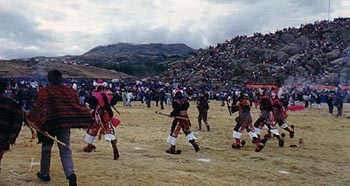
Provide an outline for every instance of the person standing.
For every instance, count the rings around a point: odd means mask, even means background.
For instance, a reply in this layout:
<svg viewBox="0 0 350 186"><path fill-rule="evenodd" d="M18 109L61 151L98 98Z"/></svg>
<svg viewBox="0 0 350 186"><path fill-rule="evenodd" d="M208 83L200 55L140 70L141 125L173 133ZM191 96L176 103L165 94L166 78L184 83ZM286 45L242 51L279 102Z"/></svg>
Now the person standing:
<svg viewBox="0 0 350 186"><path fill-rule="evenodd" d="M168 137L167 142L171 145L170 148L166 149L166 153L173 154L180 154L182 150L176 150L177 138L180 131L182 129L185 135L186 135L189 142L197 153L200 150L199 145L195 142L196 138L191 130L190 122L187 111L190 105L187 99L182 95L181 91L177 91L175 94L174 99L172 103L173 110L170 114L169 117L174 117L171 128L171 132Z"/></svg>
<svg viewBox="0 0 350 186"><path fill-rule="evenodd" d="M153 97L153 93L151 89L147 89L145 96L145 101L148 109L149 108L151 107L151 102Z"/></svg>
<svg viewBox="0 0 350 186"><path fill-rule="evenodd" d="M316 93L316 97L315 101L317 105L317 109L320 110L321 108L321 94L320 93Z"/></svg>
<svg viewBox="0 0 350 186"><path fill-rule="evenodd" d="M334 95L333 91L331 92L330 92L327 96L328 113L331 115L333 115L333 111L334 107L333 102L334 104Z"/></svg>
<svg viewBox="0 0 350 186"><path fill-rule="evenodd" d="M155 89L154 90L154 94L153 95L155 96L153 96L156 106L157 107L158 107L160 99L160 94L159 90Z"/></svg>
<svg viewBox="0 0 350 186"><path fill-rule="evenodd" d="M5 96L4 94L7 84L5 79L0 79L0 172L1 170L1 161L5 152L9 150L10 150L10 145L14 144L19 133L21 129L23 120L23 113L20 105L14 100L9 97Z"/></svg>
<svg viewBox="0 0 350 186"><path fill-rule="evenodd" d="M338 89L335 95L334 105L337 109L337 113L336 117L340 117L342 116L343 108L343 94L341 90L339 89Z"/></svg>
<svg viewBox="0 0 350 186"><path fill-rule="evenodd" d="M161 88L159 93L160 97L160 103L161 109L164 109L164 104L166 97L165 92L163 88Z"/></svg>
<svg viewBox="0 0 350 186"><path fill-rule="evenodd" d="M208 115L209 106L207 97L203 96L205 95L200 95L197 104L197 108L199 113L198 118L199 131L200 130L202 130L202 119L206 127L207 131L210 131L210 126L207 121Z"/></svg>
<svg viewBox="0 0 350 186"><path fill-rule="evenodd" d="M130 108L131 104L131 103L134 98L133 92L129 91L129 93L128 91L126 96L127 100L127 106L129 106Z"/></svg>
<svg viewBox="0 0 350 186"><path fill-rule="evenodd" d="M70 140L71 128L86 128L90 126L93 121L90 113L87 107L80 105L78 94L73 90L61 84L62 76L61 72L57 70L52 70L48 72L47 77L49 84L48 86L39 90L36 100L34 103L32 111L28 114L28 120L34 124L39 130L48 132L52 137L56 136L58 140L66 144L65 146L58 144L59 153L63 169L66 177L69 181L69 185L73 186L77 185L76 176L74 169L72 154L70 147ZM38 133L39 143L42 143L41 150L40 170L37 174L38 178L43 181L50 181L50 173L51 151L54 141Z"/></svg>
<svg viewBox="0 0 350 186"><path fill-rule="evenodd" d="M81 105L85 105L85 98L87 97L87 93L84 87L80 87L78 91L79 98L80 102Z"/></svg>
<svg viewBox="0 0 350 186"><path fill-rule="evenodd" d="M127 99L127 93L123 88L122 90L121 96L122 98L123 106L128 106Z"/></svg>

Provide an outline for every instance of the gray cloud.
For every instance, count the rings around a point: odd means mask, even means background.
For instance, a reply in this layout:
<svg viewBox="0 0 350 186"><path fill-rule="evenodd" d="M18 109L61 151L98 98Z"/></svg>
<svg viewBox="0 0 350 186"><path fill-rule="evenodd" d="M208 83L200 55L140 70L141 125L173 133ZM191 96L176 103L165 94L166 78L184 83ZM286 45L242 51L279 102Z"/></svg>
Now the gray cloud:
<svg viewBox="0 0 350 186"><path fill-rule="evenodd" d="M256 32L265 33L270 32L274 32L279 29L280 30L287 27L299 27L301 24L312 23L318 20L322 20L327 19L328 1L310 0L293 0L280 2L280 0L266 0L264 1L248 1L247 4L254 4L254 6L249 6L243 10L233 11L226 15L219 17L210 24L212 29L208 37L212 44L214 44L218 41L222 42L227 39L231 39L238 35L251 35Z"/></svg>
<svg viewBox="0 0 350 186"><path fill-rule="evenodd" d="M256 32L266 33L289 27L295 27L320 20L328 19L328 1L322 0L216 0L193 1L188 0L188 5L194 6L184 12L182 11L183 7L178 6L182 1L152 2L154 1L137 0L130 2L126 0L120 0L117 5L114 1L103 0L97 1L92 0L86 1L46 1L27 4L17 0L12 0L10 5L5 8L0 9L0 38L1 44L0 59L5 59L40 56L77 55L81 54L96 46L125 42L137 44L142 43L184 43L193 48L206 48L210 45L215 45L240 35L251 35ZM331 0L331 19L333 14L345 17L350 15L342 15L339 10L343 9L341 0ZM182 13L189 15L185 18ZM225 6L225 10L218 9Z"/></svg>
<svg viewBox="0 0 350 186"><path fill-rule="evenodd" d="M1 47L0 58L16 58L31 57L34 55L52 55L53 53L47 52L43 46L46 43L52 42L52 38L50 36L49 31L39 30L38 27L39 24L18 12L10 12L0 11L0 33Z"/></svg>
<svg viewBox="0 0 350 186"><path fill-rule="evenodd" d="M0 38L3 40L7 40L7 41L16 43L19 45L35 45L40 44L40 42L49 40L49 36L44 32L40 30L37 29L38 23L35 22L17 12L18 13L2 12L4 11L0 12Z"/></svg>

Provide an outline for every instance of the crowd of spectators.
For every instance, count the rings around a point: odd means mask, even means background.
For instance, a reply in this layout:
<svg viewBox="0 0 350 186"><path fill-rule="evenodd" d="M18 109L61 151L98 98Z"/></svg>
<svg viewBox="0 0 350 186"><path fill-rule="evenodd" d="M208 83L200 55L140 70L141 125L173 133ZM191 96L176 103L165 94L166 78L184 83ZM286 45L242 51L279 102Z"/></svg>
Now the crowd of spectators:
<svg viewBox="0 0 350 186"><path fill-rule="evenodd" d="M323 65L328 63L333 60L343 57L349 57L350 51L346 35L340 34L342 29L349 30L350 26L350 18L336 18L333 22L326 21L322 21L311 24L302 25L298 28L288 28L271 33L265 34L257 33L249 37L245 35L236 37L223 43L218 44L200 52L197 56L190 59L184 64L180 64L173 68L173 73L168 75L174 79L178 79L182 84L189 84L192 79L199 77L200 82L211 84L216 83L224 85L232 83L233 80L242 80L237 77L245 76L245 82L256 82L260 80L271 80L269 77L275 78L280 75L284 80L288 77L296 77L311 80L311 83L318 82L326 82L332 72L328 69L324 68L316 63L311 62L316 61ZM300 66L303 70L296 68ZM277 82L270 82L273 84Z"/></svg>
<svg viewBox="0 0 350 186"><path fill-rule="evenodd" d="M171 106L172 97L175 90L181 90L183 93L189 100L196 101L199 95L207 95L208 99L221 101L221 105L225 105L226 100L230 97L237 96L237 92L243 91L247 92L250 98L252 105L257 108L257 104L260 88L235 87L227 89L221 89L218 87L192 87L180 86L177 82L172 85L166 83L164 84L160 82L156 83L143 84L142 82L135 83L115 82L104 80L104 84L118 99L120 101L119 106L127 107L131 107L134 100L145 104L145 108L156 107L160 107L160 109ZM343 90L339 88L331 89L314 90L310 87L300 88L292 87L290 88L280 88L285 91L280 95L285 107L292 106L297 103L302 104L307 108L315 108L320 109L320 104L328 104L328 113L333 114L334 107L338 109L337 116L342 116L342 106L344 101L350 101L350 90ZM46 86L46 81L18 81L9 79L7 88L5 92L6 95L16 100L22 107L25 111L30 111L32 104L35 100L37 92L41 87ZM89 80L85 79L79 80L69 79L71 80L65 80L64 84L69 87L77 91L77 92L80 97L80 104L86 104L84 98L94 93L98 80ZM269 88L266 92L272 92L273 88Z"/></svg>

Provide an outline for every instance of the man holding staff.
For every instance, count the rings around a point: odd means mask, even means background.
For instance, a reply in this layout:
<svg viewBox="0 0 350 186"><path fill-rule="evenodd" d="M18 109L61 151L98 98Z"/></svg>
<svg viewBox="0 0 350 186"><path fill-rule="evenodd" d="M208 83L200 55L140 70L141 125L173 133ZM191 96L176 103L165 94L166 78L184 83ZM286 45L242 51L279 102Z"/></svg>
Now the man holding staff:
<svg viewBox="0 0 350 186"><path fill-rule="evenodd" d="M185 134L186 135L188 140L192 145L195 151L198 152L200 149L198 145L195 140L196 138L191 130L190 122L187 111L190 105L187 99L182 95L181 91L177 91L175 94L174 99L172 103L173 110L170 114L169 117L174 117L171 128L171 132L168 137L167 141L171 146L166 151L167 153L172 154L180 154L182 150L176 150L176 148L177 138L180 131L182 129Z"/></svg>
<svg viewBox="0 0 350 186"><path fill-rule="evenodd" d="M39 140L42 144L41 151L40 172L37 173L38 178L44 181L50 181L50 172L51 152L52 146L54 141L46 136L58 137L56 139L62 142L66 145L65 147L61 142L58 145L61 161L66 178L69 180L69 185L72 186L77 185L72 156L72 152L70 148L70 128L88 128L93 121L88 108L79 104L79 97L75 91L61 84L62 74L57 70L48 71L47 77L49 84L48 86L39 90L37 97L32 110L29 114L28 117L29 122L34 124L35 128L41 131L38 135ZM42 135L47 133L50 135Z"/></svg>

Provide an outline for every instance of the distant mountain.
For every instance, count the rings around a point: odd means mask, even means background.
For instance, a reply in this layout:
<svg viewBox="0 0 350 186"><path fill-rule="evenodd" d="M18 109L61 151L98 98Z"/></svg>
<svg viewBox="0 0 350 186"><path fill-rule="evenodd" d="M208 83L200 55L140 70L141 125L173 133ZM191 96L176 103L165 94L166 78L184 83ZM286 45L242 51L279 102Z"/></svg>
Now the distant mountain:
<svg viewBox="0 0 350 186"><path fill-rule="evenodd" d="M184 44L163 44L159 43L149 44L137 44L120 43L96 47L81 55L75 56L70 55L58 57L51 57L41 56L23 59L15 59L8 61L1 61L0 77L45 77L48 70L54 67L61 69L66 73L68 78L119 78L132 80L155 76L167 70L169 62L187 58L190 56L196 55L196 50L189 47Z"/></svg>
<svg viewBox="0 0 350 186"><path fill-rule="evenodd" d="M109 69L111 69L129 74L134 76L141 77L151 76L158 73L162 72L169 67L163 62L166 62L188 58L190 56L196 53L196 50L189 47L184 44L163 44L159 43L149 44L139 44L119 43L105 46L99 46L94 48L87 52L82 55L73 57L71 59L80 63L86 63L98 67Z"/></svg>
<svg viewBox="0 0 350 186"><path fill-rule="evenodd" d="M81 56L82 57L92 56L99 55L109 56L130 55L166 55L170 56L173 55L177 55L184 56L195 51L195 50L191 48L184 44L164 44L160 43L146 44L135 44L123 43L119 43L117 44L113 44L105 46L99 46L92 49Z"/></svg>

